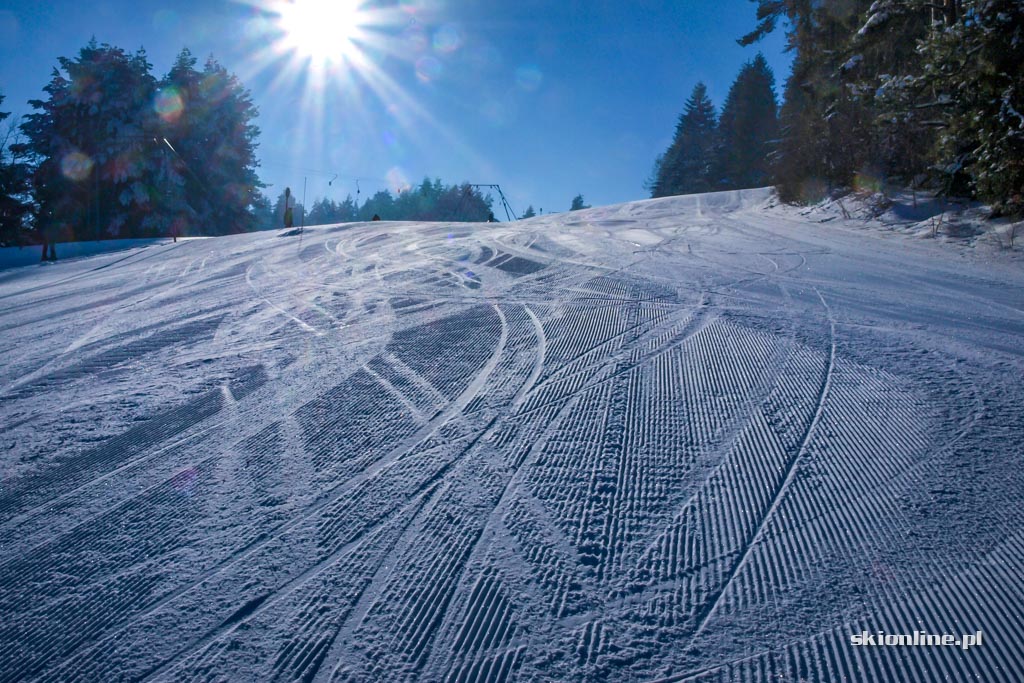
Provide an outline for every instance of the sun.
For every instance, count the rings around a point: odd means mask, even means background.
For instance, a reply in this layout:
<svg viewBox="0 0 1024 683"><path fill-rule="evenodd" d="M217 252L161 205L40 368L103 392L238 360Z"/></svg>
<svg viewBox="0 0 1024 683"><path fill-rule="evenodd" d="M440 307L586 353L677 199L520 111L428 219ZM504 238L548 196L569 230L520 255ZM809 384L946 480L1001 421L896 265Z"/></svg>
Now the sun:
<svg viewBox="0 0 1024 683"><path fill-rule="evenodd" d="M244 55L238 75L243 82L255 79L267 95L266 105L295 123L279 140L276 153L290 155L288 168L308 170L305 161L311 152L348 160L348 148L367 142L376 146L375 157L397 173L380 171L378 177L399 184L402 174L398 162L406 154L401 138L411 147L440 139L477 166L483 167L487 162L465 143L458 130L432 114L418 94L439 79L445 59L449 58L462 46L459 31L448 21L443 0L228 0L243 7L237 29ZM329 178L338 173L312 170ZM414 82L412 91L405 85Z"/></svg>
<svg viewBox="0 0 1024 683"><path fill-rule="evenodd" d="M363 0L286 0L276 4L277 24L282 33L281 45L296 54L324 64L335 64L342 63L354 56L355 42L359 37L366 19L364 13Z"/></svg>

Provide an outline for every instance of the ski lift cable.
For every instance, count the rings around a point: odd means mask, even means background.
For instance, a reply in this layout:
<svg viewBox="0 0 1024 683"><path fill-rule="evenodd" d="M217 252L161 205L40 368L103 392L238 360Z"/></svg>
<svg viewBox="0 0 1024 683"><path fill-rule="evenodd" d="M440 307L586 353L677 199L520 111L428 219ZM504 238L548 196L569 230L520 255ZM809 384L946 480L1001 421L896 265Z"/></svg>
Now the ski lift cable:
<svg viewBox="0 0 1024 683"><path fill-rule="evenodd" d="M317 169L304 167L288 164L261 161L259 166L271 167L302 172L307 175L327 177L330 178L329 184L336 180L344 180L356 182L363 181L389 183L388 179L384 178L369 177L365 176L343 175L331 170Z"/></svg>

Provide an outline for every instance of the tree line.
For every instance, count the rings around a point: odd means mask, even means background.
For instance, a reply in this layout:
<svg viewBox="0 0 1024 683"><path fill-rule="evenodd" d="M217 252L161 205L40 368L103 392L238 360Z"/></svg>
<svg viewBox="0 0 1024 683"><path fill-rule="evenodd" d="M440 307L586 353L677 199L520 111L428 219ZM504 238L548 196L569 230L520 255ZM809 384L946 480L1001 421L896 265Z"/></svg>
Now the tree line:
<svg viewBox="0 0 1024 683"><path fill-rule="evenodd" d="M315 200L307 212L301 202L292 201L293 214L304 219L306 225L316 225L351 222L370 221L375 215L382 220L405 221L477 222L496 220L493 210L494 199L490 194L485 195L476 187L467 183L456 185L444 185L440 179L425 178L419 186L401 190L394 194L387 190L378 191L361 205L349 195L341 202L323 197ZM261 223L268 227L280 227L283 223L286 197L282 191L272 207L268 204L260 209ZM570 212L591 208L580 193L571 200ZM535 218L539 213L531 204L517 219Z"/></svg>
<svg viewBox="0 0 1024 683"><path fill-rule="evenodd" d="M697 82L677 123L672 143L657 160L646 186L654 197L756 187L769 184L772 178L771 153L777 134L777 104L774 89L774 75L763 56L758 54L753 60L744 65L729 91L719 116L703 82Z"/></svg>
<svg viewBox="0 0 1024 683"><path fill-rule="evenodd" d="M388 190L380 190L369 197L361 204L349 195L341 202L326 198L320 198L314 201L307 212L301 203L293 204L293 211L296 217L303 216L306 225L369 221L375 216L381 220L398 221L444 221L481 222L494 220L492 196L481 194L479 189L467 183L456 185L446 185L439 179L424 178L420 185L398 191L394 194ZM281 227L286 206L283 192L275 202L269 221L272 227Z"/></svg>
<svg viewBox="0 0 1024 683"><path fill-rule="evenodd" d="M752 0L757 3L757 27L737 42L749 46L784 25L794 68L785 83L782 105L776 109L773 75L760 55L742 68L718 116L703 84L698 82L680 117L671 146L658 159L647 185L653 197L775 184L785 202L813 202L833 192L851 189L878 191L893 187L928 188L946 196L977 198L992 204L994 215L1024 216L1024 4L1017 0L854 0L814 2L803 0Z"/></svg>

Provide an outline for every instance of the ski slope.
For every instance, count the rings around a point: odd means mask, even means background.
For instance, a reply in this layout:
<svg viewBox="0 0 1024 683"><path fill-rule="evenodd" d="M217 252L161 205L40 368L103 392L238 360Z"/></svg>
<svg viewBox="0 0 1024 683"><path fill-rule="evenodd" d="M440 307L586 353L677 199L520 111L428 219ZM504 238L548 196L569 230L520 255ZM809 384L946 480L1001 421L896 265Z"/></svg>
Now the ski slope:
<svg viewBox="0 0 1024 683"><path fill-rule="evenodd" d="M376 223L311 228L300 237L265 233L192 241L0 272L0 681L513 681L1024 680L1024 505L1024 276L1019 264L804 219L766 206L765 190L663 199L491 225ZM984 634L975 647L853 647L849 636L863 632Z"/></svg>

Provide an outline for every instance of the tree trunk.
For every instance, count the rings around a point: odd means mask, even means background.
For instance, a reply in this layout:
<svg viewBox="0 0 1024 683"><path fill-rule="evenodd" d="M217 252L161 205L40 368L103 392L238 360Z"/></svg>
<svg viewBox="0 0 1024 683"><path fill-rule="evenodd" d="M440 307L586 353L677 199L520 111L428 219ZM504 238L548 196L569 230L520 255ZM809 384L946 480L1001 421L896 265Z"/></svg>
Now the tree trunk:
<svg viewBox="0 0 1024 683"><path fill-rule="evenodd" d="M958 22L960 13L960 0L944 0L944 5L945 23L947 27L953 26Z"/></svg>

